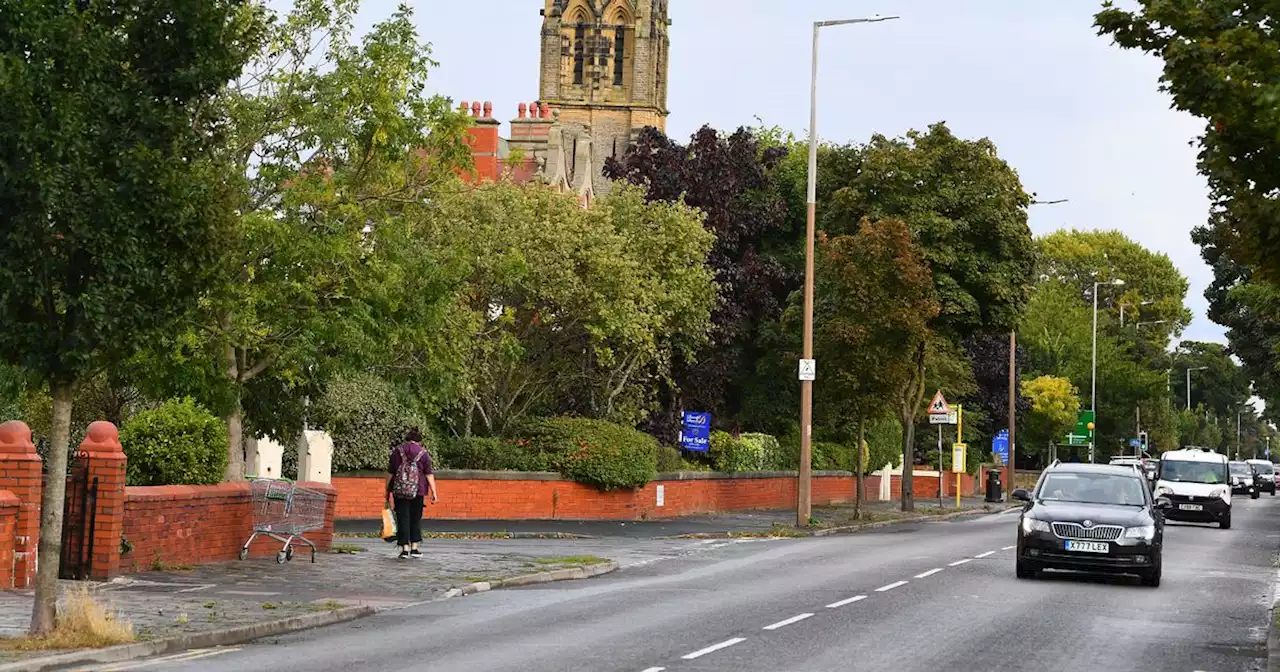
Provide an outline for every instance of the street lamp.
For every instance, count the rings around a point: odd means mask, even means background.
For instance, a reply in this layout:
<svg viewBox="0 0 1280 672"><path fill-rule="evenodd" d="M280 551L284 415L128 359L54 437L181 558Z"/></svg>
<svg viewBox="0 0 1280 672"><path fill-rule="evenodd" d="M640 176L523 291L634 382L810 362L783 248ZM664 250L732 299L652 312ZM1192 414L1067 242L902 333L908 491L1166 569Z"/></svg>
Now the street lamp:
<svg viewBox="0 0 1280 672"><path fill-rule="evenodd" d="M816 181L818 140L817 125L817 79L819 67L819 34L821 28L831 26L888 21L899 17L878 17L870 18L835 20L814 22L813 27L808 168L805 274L804 289L803 360L813 360L813 329ZM797 498L797 527L808 527L811 513L811 452L813 381L813 375L801 375L801 448L798 469ZM809 372L816 373L816 366Z"/></svg>
<svg viewBox="0 0 1280 672"><path fill-rule="evenodd" d="M1200 367L1189 367L1186 371L1186 395L1187 399L1186 406L1187 410L1191 410L1191 371L1200 371L1209 368L1208 366L1202 366Z"/></svg>
<svg viewBox="0 0 1280 672"><path fill-rule="evenodd" d="M1097 321L1098 299L1099 287L1104 284L1108 284L1114 286L1122 286L1126 283L1120 279L1115 279L1108 283L1093 282L1093 333L1092 356L1092 367L1091 401L1090 410L1095 413L1095 423L1096 421L1096 375L1097 353Z"/></svg>

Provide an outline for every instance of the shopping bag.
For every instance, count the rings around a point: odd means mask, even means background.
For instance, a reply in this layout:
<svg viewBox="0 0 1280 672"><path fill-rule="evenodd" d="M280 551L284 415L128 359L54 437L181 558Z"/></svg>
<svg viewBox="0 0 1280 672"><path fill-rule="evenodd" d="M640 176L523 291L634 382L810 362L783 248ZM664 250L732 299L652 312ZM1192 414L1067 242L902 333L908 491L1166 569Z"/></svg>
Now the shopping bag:
<svg viewBox="0 0 1280 672"><path fill-rule="evenodd" d="M391 509L388 507L383 509L382 514L382 521L381 538L388 543L392 543L397 541L397 527L396 518Z"/></svg>

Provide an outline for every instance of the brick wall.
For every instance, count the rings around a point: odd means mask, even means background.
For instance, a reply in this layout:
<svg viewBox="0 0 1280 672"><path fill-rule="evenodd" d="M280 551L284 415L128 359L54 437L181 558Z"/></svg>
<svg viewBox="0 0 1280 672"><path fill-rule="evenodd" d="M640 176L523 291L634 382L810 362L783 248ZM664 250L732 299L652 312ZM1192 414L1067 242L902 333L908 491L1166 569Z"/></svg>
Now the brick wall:
<svg viewBox="0 0 1280 672"><path fill-rule="evenodd" d="M31 439L31 430L21 421L10 421L0 424L0 489L8 491L20 501L13 531L9 534L13 540L13 565L12 588L24 588L34 584L40 521L40 505L42 489L42 462ZM0 588L9 587L9 584L0 584Z"/></svg>
<svg viewBox="0 0 1280 672"><path fill-rule="evenodd" d="M158 562L164 564L196 564L236 559L240 550L253 532L253 506L248 483L225 483L212 486L172 486L128 487L125 493L123 532L132 549L120 557L123 571L144 570ZM324 529L304 534L322 551L328 550L332 541L336 492L330 485L318 483L298 484L327 494ZM261 536L249 549L252 556L273 556L283 545ZM308 558L302 550L299 559Z"/></svg>
<svg viewBox="0 0 1280 672"><path fill-rule="evenodd" d="M0 490L0 590L13 588L15 539L20 501L15 494L5 490Z"/></svg>

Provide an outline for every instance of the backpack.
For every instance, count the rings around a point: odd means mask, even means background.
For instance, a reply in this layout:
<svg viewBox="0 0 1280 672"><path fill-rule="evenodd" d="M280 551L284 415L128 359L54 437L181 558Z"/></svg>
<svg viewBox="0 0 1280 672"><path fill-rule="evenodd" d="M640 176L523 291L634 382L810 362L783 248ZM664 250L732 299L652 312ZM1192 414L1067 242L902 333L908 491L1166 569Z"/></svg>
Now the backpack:
<svg viewBox="0 0 1280 672"><path fill-rule="evenodd" d="M396 497L407 499L416 498L419 494L419 487L420 471L417 465L425 450L419 452L412 461L407 459L406 444L399 446L401 463L393 477L392 486L392 492Z"/></svg>

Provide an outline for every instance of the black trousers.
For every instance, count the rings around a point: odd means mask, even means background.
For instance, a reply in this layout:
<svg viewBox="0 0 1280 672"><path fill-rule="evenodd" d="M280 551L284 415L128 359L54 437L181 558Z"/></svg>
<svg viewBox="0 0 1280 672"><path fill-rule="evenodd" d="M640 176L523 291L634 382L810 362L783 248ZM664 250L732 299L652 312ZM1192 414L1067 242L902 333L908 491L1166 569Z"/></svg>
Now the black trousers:
<svg viewBox="0 0 1280 672"><path fill-rule="evenodd" d="M406 546L412 543L420 543L422 539L422 518L424 506L424 499L421 495L413 498L402 498L398 497L394 498L397 527L397 543L401 546Z"/></svg>

